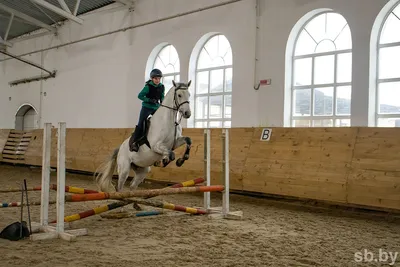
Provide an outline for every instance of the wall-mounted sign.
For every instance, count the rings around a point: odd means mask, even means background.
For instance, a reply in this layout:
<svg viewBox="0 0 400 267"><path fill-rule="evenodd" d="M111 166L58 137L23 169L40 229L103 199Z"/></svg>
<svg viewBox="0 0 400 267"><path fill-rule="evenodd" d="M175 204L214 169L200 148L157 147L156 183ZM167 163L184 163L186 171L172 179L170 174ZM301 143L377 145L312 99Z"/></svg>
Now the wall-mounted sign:
<svg viewBox="0 0 400 267"><path fill-rule="evenodd" d="M264 128L262 131L260 140L263 141L269 141L271 137L272 133L272 129L268 128Z"/></svg>

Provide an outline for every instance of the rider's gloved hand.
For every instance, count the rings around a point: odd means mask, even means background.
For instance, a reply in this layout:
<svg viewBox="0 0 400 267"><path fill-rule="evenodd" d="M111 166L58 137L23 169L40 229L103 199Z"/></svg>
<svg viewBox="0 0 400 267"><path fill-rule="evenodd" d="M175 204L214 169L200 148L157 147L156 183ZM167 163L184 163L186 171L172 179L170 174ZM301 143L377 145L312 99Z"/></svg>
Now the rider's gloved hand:
<svg viewBox="0 0 400 267"><path fill-rule="evenodd" d="M156 99L149 99L150 103L157 104L159 101Z"/></svg>

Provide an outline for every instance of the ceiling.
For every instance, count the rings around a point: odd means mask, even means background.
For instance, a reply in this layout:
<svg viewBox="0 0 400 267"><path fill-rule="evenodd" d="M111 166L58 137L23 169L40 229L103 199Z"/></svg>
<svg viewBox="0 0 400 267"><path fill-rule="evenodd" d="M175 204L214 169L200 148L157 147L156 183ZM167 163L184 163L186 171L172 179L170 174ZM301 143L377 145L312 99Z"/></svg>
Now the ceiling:
<svg viewBox="0 0 400 267"><path fill-rule="evenodd" d="M66 20L71 20L81 24L84 22L76 16L89 12L108 5L117 2L130 7L133 5L134 0L48 0L0 0L0 43L7 46L12 46L11 40L20 36L43 28L50 32L55 32L56 30L55 25Z"/></svg>

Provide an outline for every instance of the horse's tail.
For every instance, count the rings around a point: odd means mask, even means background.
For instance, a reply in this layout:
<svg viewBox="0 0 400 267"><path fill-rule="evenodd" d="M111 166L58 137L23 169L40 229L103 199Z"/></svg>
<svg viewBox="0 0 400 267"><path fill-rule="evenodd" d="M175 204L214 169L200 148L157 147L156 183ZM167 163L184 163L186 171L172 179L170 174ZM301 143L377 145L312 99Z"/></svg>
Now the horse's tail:
<svg viewBox="0 0 400 267"><path fill-rule="evenodd" d="M117 158L119 150L119 148L116 148L110 158L102 163L98 168L95 173L95 178L98 186L102 192L106 192L115 191L115 188L112 183L112 177L115 171L117 164Z"/></svg>

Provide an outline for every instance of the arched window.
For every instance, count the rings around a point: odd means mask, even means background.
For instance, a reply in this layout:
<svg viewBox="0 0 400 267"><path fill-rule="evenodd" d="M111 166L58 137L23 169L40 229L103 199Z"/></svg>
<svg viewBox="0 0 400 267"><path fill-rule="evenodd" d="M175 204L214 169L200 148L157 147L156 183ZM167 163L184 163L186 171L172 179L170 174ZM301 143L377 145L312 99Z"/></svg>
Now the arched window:
<svg viewBox="0 0 400 267"><path fill-rule="evenodd" d="M194 111L194 126L197 128L210 128L215 127L219 128L231 126L232 94L232 50L229 42L224 35L219 34L211 37L202 48L198 56L196 67L196 77L194 101L195 102Z"/></svg>
<svg viewBox="0 0 400 267"><path fill-rule="evenodd" d="M386 127L400 127L400 29L400 1L388 14L379 34L378 49L377 72L377 92L376 101L377 105L376 110L377 126Z"/></svg>
<svg viewBox="0 0 400 267"><path fill-rule="evenodd" d="M292 72L291 121L291 126L298 127L321 127L350 126L351 97L352 65L352 43L351 32L347 22L342 15L332 12L325 12L312 17L301 29L296 41L293 52Z"/></svg>
<svg viewBox="0 0 400 267"><path fill-rule="evenodd" d="M172 86L172 80L179 81L180 79L180 62L178 54L174 46L169 44L164 46L158 54L155 59L154 63L153 68L159 68L163 73L163 77L161 81L164 85L166 90L165 91L165 95Z"/></svg>

